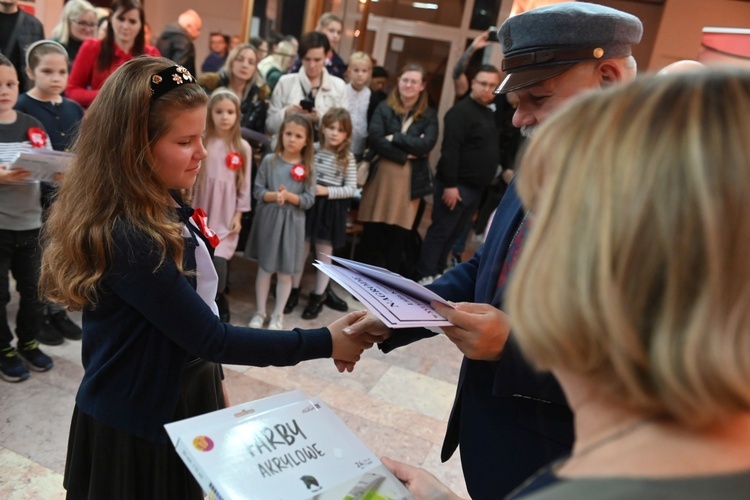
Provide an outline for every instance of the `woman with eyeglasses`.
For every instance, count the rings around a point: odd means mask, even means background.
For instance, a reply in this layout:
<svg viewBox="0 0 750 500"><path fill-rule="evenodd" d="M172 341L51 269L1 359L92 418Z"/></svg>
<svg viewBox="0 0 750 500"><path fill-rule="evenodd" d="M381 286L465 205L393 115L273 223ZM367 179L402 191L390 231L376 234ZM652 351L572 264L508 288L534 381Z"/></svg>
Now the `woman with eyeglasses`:
<svg viewBox="0 0 750 500"><path fill-rule="evenodd" d="M85 0L71 0L65 4L61 14L60 21L55 27L52 32L52 39L60 43L67 51L70 64L74 61L83 42L88 39L95 37L97 25L97 17L95 8L92 4Z"/></svg>
<svg viewBox="0 0 750 500"><path fill-rule="evenodd" d="M139 0L114 0L111 6L112 13L107 24L107 32L104 39L92 38L84 41L80 48L79 54L72 66L71 72L66 90L66 96L85 107L91 105L103 83L117 68L129 60L144 54L152 56L160 56L159 51L154 47L145 43L144 25L145 17L142 5Z"/></svg>
<svg viewBox="0 0 750 500"><path fill-rule="evenodd" d="M383 267L395 272L409 276L413 275L419 252L407 257L412 230L418 222L422 197L432 193L432 171L427 157L437 142L438 132L437 112L429 106L426 90L426 71L420 64L407 64L400 73L396 87L386 99L377 106L369 125L368 144L369 150L364 156L371 161L370 174L363 191L358 214L359 220L365 223L359 250L358 260Z"/></svg>

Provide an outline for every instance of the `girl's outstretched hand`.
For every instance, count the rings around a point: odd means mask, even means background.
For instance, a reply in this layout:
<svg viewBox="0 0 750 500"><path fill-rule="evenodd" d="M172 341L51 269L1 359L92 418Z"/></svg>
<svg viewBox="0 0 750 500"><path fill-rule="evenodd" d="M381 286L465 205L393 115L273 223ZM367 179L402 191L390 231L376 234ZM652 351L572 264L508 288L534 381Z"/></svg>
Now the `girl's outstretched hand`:
<svg viewBox="0 0 750 500"><path fill-rule="evenodd" d="M333 347L331 356L334 360L339 371L347 370L352 371L354 365L359 359L364 350L372 347L373 343L367 339L349 336L343 333L343 329L354 323L366 314L366 311L356 311L348 314L330 324L328 328L331 333Z"/></svg>

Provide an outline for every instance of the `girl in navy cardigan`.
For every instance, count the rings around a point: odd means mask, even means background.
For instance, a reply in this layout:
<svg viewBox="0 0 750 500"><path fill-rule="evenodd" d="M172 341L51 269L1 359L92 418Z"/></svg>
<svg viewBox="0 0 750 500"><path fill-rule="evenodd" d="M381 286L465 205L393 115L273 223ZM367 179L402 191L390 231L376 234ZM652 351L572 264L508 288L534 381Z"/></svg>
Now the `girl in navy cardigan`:
<svg viewBox="0 0 750 500"><path fill-rule="evenodd" d="M201 141L206 118L206 95L188 71L163 58L137 58L123 65L107 80L84 119L74 150L77 154L53 205L46 230L41 283L47 297L73 309L83 309L82 357L85 373L75 401L64 480L70 498L204 498L201 490L170 445L163 424L224 407L218 363L285 366L307 359L332 357L338 361L357 359L369 342L353 343L341 331L362 315L354 312L322 329L272 332L220 323L214 301L217 279L209 255L218 238L207 226L205 214L181 203L178 192L192 187L206 153Z"/></svg>

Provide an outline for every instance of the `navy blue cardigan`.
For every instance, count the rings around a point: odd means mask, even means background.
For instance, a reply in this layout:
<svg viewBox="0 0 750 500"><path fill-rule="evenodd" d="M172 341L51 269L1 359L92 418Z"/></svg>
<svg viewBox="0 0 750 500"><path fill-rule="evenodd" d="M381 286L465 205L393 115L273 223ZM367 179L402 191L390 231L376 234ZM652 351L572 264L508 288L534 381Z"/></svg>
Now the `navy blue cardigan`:
<svg viewBox="0 0 750 500"><path fill-rule="evenodd" d="M168 259L159 266L160 253L152 238L119 221L113 229L113 253L106 277L101 281L101 293L96 307L83 310L82 359L85 373L76 398L80 411L111 427L153 442L167 442L168 438L162 426L171 421L176 409L183 370L187 361L197 356L212 362L260 366L290 366L304 360L329 357L333 351L331 337L328 328L270 332L222 323L195 291L195 281L180 273L172 260ZM184 269L195 270L195 238L186 238Z"/></svg>

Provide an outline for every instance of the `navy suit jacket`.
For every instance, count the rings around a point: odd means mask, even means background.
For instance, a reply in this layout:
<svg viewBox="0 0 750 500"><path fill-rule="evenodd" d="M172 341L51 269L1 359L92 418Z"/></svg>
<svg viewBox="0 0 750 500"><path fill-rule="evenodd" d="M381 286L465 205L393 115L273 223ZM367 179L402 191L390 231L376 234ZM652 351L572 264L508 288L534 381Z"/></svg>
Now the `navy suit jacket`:
<svg viewBox="0 0 750 500"><path fill-rule="evenodd" d="M442 449L442 460L447 461L460 444L461 459L468 490L473 499L504 497L540 468L560 456L569 452L573 441L572 414L559 384L551 374L536 372L524 358L511 332L499 361L478 361L464 358L462 365L455 399ZM498 279L510 244L524 216L524 210L514 187L511 183L497 210L485 243L472 259L453 268L428 288L448 300L491 304L502 309L504 289L497 289ZM424 329L397 330L380 348L387 352L392 349L435 334Z"/></svg>

